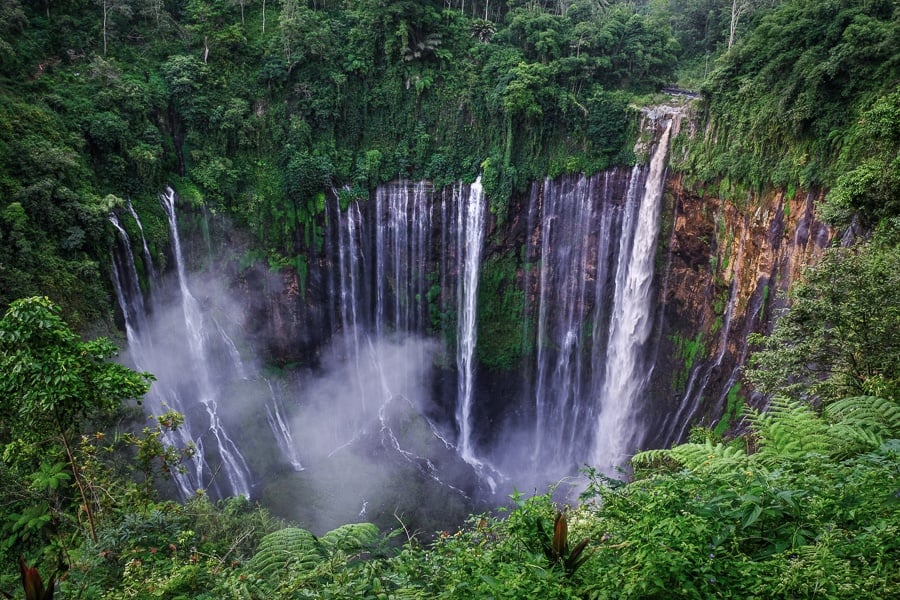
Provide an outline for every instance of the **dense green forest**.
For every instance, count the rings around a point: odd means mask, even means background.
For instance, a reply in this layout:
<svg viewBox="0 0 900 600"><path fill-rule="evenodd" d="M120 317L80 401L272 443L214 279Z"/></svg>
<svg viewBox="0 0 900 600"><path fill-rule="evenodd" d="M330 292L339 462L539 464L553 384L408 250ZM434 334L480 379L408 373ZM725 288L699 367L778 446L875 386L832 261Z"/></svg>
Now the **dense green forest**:
<svg viewBox="0 0 900 600"><path fill-rule="evenodd" d="M900 4L894 0L436 0L428 1L170 0L5 0L0 7L0 313L0 590L21 598L18 556L27 598L42 598L41 584L65 598L886 598L900 596L900 338ZM820 213L840 228L855 221L866 234L852 247L830 249L820 264L809 269L771 336L758 339L746 382L771 398L768 412L747 412L739 435L725 439L698 427L686 445L636 455L632 482L614 481L594 474L577 507L556 506L551 493L515 494L498 513L475 515L453 532L408 531L400 517L393 533L365 524L348 524L319 537L240 498L213 503L202 495L184 504L161 500L155 490L194 450L167 447L164 433L182 425L180 414L157 415L148 426L126 400L141 398L153 377L109 362L117 348L102 337L114 329L109 270L112 232L106 215L129 198L142 216L151 250L163 265L168 232L156 194L170 183L186 201L227 216L251 236L243 262L302 271L328 190L363 199L378 184L400 176L443 184L482 176L495 218L506 219L507 202L536 178L632 164L639 108L659 101L661 88L675 85L702 93L695 105L696 134L678 138L672 164L693 183L743 196L768 189L815 189L827 193Z"/></svg>

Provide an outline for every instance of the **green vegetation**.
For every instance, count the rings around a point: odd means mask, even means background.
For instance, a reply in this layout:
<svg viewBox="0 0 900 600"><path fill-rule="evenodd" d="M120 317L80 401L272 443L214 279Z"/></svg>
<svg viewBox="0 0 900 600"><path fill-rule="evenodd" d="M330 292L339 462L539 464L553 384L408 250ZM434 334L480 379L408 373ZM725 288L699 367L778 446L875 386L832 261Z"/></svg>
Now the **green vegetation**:
<svg viewBox="0 0 900 600"><path fill-rule="evenodd" d="M478 297L479 310L477 317L478 337L479 341L476 350L479 362L491 369L510 370L520 363L522 358L530 353L531 338L523 335L523 327L528 327L525 300L525 293L517 279L518 268L515 254L496 256L483 263L479 282Z"/></svg>
<svg viewBox="0 0 900 600"><path fill-rule="evenodd" d="M682 167L703 183L725 178L757 189L794 186L831 189L826 216L843 224L856 212L870 224L897 213L900 139L896 122L900 76L900 17L896 3L880 0L793 0L775 3L773 8L758 12L759 22L719 61L703 87L706 99L704 113L709 124L704 135L693 142Z"/></svg>
<svg viewBox="0 0 900 600"><path fill-rule="evenodd" d="M900 344L897 334L897 325L900 320L900 230L896 219L885 223L871 240L851 248L832 248L817 266L806 269L804 281L793 288L791 310L779 319L772 336L750 340L760 344L760 350L753 355L747 375L756 388L767 393L780 393L817 402L830 402L847 396L872 395L895 398L900 392Z"/></svg>
<svg viewBox="0 0 900 600"><path fill-rule="evenodd" d="M112 233L105 215L126 198L149 206L168 181L186 201L202 203L251 232L254 253L276 268L307 269L306 254L321 245L323 193L349 183L358 195L396 176L431 179L438 185L473 179L481 169L497 220L505 220L510 193L547 174L595 170L629 162L636 113L631 105L636 93L650 92L673 78L677 46L663 12L629 2L375 2L263 2L112 0L51 4L10 0L4 3L0 29L0 252L0 308L26 295L47 295L62 306L67 318L79 328L111 320L110 292L106 284Z"/></svg>
<svg viewBox="0 0 900 600"><path fill-rule="evenodd" d="M736 382L727 392L724 411L718 422L712 431L713 435L721 438L729 428L735 425L741 415L744 400L740 394L741 386L741 382Z"/></svg>
<svg viewBox="0 0 900 600"><path fill-rule="evenodd" d="M74 598L531 598L770 598L774 597L885 598L900 594L900 501L900 405L897 401L896 320L897 231L887 224L868 242L852 250L835 249L808 275L805 284L756 359L772 364L774 397L767 411L744 410L740 434L727 439L721 426L672 449L644 451L633 458L634 479L626 484L589 472L589 484L576 506L556 506L551 492L526 499L518 493L498 514L476 515L456 531L413 533L401 527L387 534L366 523L341 525L319 538L300 526L279 522L242 497L213 504L201 496L182 504L157 501L152 486L126 483L178 468L178 453L160 444L160 428L133 437L134 454L108 447L102 427L117 401L145 390L144 376L102 361L104 342L78 342L45 298L16 302L0 322L4 373L3 422L17 425L1 432L3 491L13 504L2 524L1 564L11 564L20 553L50 581L58 575L59 595ZM84 402L66 402L58 420L20 410L33 404L52 406L74 389ZM808 344L813 370L805 377L793 361L798 343ZM729 394L725 424L737 417L740 397L736 385ZM0 588L13 591L17 582L10 571L0 575ZM80 448L67 455L64 444L81 432ZM176 415L158 419L159 427L179 426ZM870 358L863 372L845 369ZM83 395L85 382L102 395ZM48 373L73 373L56 382ZM878 344L877 352L863 346L863 340Z"/></svg>
<svg viewBox="0 0 900 600"><path fill-rule="evenodd" d="M670 338L676 358L684 365L672 378L672 392L675 394L680 394L684 392L699 353L704 347L702 332L698 332L696 336L693 340L684 338L676 334Z"/></svg>
<svg viewBox="0 0 900 600"><path fill-rule="evenodd" d="M0 309L0 590L81 599L144 598L887 598L900 596L900 436L898 314L900 175L900 7L892 0L636 0L382 1L68 0L5 0L0 6ZM824 214L838 224L857 217L876 233L856 247L832 249L796 289L772 336L760 337L746 380L729 391L724 418L703 440L635 456L631 483L594 475L578 506L557 506L548 492L528 499L515 493L506 513L475 515L456 531L383 533L368 524L345 524L318 538L300 524L282 523L242 497L213 504L201 495L183 504L160 501L156 485L176 472L193 449L167 447L165 433L181 426L183 417L170 413L139 423L135 407L152 377L111 363L116 348L105 339L84 341L75 333L111 327L109 211L131 200L144 217L150 251L163 260L168 232L155 195L170 182L188 202L228 216L253 237L240 262L296 270L304 286L312 252L322 245L323 195L334 186L351 185L341 204L398 175L444 183L473 179L480 170L497 223L509 222L510 195L540 177L631 163L637 104L675 79L703 90L697 138L677 140L676 166L706 188L738 197L770 187L828 190ZM513 251L485 264L479 305L479 361L504 370L527 352L523 293L515 283L522 265ZM674 381L682 387L701 347L699 338L672 341L687 370ZM740 395L748 386L773 397L768 412L741 411ZM450 332L435 281L428 298L434 328ZM736 437L722 438L742 418Z"/></svg>
<svg viewBox="0 0 900 600"><path fill-rule="evenodd" d="M180 468L180 461L192 452L192 447L179 451L161 442L163 431L176 429L183 421L180 415L168 413L138 434L117 431L110 442L103 430L128 417L122 401L143 396L149 388L149 374L136 373L107 359L116 355L116 346L104 339L82 342L59 317L59 308L46 298L34 297L13 302L0 322L0 436L4 513L0 528L0 554L14 548L65 566L81 543L98 542L101 524L131 502L141 502L155 493L155 476L167 477ZM119 462L120 456L132 457L125 465ZM118 488L115 497L110 491L111 486Z"/></svg>

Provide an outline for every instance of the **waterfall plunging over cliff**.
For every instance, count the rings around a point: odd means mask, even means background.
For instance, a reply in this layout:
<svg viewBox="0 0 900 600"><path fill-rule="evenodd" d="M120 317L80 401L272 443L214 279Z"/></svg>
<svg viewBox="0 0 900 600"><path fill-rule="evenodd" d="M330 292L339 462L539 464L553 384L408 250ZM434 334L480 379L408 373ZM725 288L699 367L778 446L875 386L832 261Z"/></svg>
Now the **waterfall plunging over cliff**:
<svg viewBox="0 0 900 600"><path fill-rule="evenodd" d="M645 401L643 393L651 371L654 281L658 222L669 136L674 117L665 114L659 124L648 118L649 124L662 129L648 166L611 170L591 177L575 176L534 184L530 202L527 260L539 268L527 286L534 286L533 301L527 312L537 317L536 349L533 365L527 365L525 377L532 382L526 398L530 397L533 426L531 466L536 472L565 474L587 463L612 476L642 441L642 424L634 419L634 408Z"/></svg>
<svg viewBox="0 0 900 600"><path fill-rule="evenodd" d="M471 187L465 200L458 198L458 233L457 255L462 276L458 284L457 337L456 364L459 373L456 420L459 431L459 448L462 459L471 464L481 465L476 455L472 440L472 404L474 399L475 349L477 342L476 320L478 283L485 226L485 200L479 178Z"/></svg>
<svg viewBox="0 0 900 600"><path fill-rule="evenodd" d="M458 399L455 418L460 455L469 463L477 463L471 440L470 410L473 394L477 286L485 226L485 202L480 180L470 185L458 185L437 194L422 182L413 184L404 181L379 187L372 202L363 206L355 200L342 211L337 200L329 208L329 222L335 227L329 238L330 253L338 259L328 284L339 304L330 311L337 316L334 334L344 336L347 357L358 364L372 340L397 340L434 334L437 327L435 302L443 296L441 309L451 306L457 310L454 354L456 358ZM434 238L436 213L441 229L439 244ZM361 398L370 394L371 386L360 386Z"/></svg>
<svg viewBox="0 0 900 600"><path fill-rule="evenodd" d="M159 376L169 406L185 412L195 428L185 435L201 448L190 486L205 486L211 478L221 495L271 486L264 471L283 473L258 459L264 445L298 476L291 485L306 486L307 477L359 487L344 509L353 514L377 509L387 480L375 473L386 467L395 477L415 477L466 502L503 482L536 487L576 473L585 463L613 476L635 450L662 434L649 429L650 384L662 334L656 297L669 279L657 272L661 201L669 139L679 120L674 112L646 116L648 165L613 169L591 176L569 175L534 183L529 197L513 202L505 225L491 211L480 181L437 189L427 182L398 181L380 186L368 200L349 190L334 190L326 199L310 239L318 239L294 272L251 269L240 275L248 289L280 289L294 304L266 301L278 324L274 336L255 339L290 343L287 325L303 335L302 369L271 385L242 360L254 343L239 340L242 328L256 327L257 318L222 319L214 294L186 271L172 193L163 196L173 252L169 312L156 307L155 299L144 309L155 323L163 314L177 313L181 354L166 352L199 369L189 382L161 375L167 366L134 361ZM143 345L131 300L138 286L127 288L128 255L117 257L116 284L136 358ZM484 354L498 336L514 360L489 365ZM259 427L246 428L246 416L253 411L272 439L259 437ZM664 431L686 427L677 413ZM145 242L134 246L149 260ZM697 370L690 380L703 384Z"/></svg>
<svg viewBox="0 0 900 600"><path fill-rule="evenodd" d="M635 421L633 408L649 380L653 365L646 361L647 352L645 348L651 333L653 316L652 309L654 267L660 207L669 140L673 122L670 118L666 125L657 147L652 156L632 235L622 237L613 304L601 405L591 463L611 476L638 447L641 424Z"/></svg>
<svg viewBox="0 0 900 600"><path fill-rule="evenodd" d="M219 408L220 392L213 385L212 351L209 345L211 336L218 332L220 340L229 351L234 346L216 323L216 332L210 331L198 302L189 289L182 253L175 209L175 192L170 188L160 197L168 218L175 261L176 274L180 293L184 328L190 363L194 368L195 398L203 405L207 417L208 431L215 441L215 447L221 459L222 471L227 479L231 493L249 497L251 476L243 455L231 438L222 420ZM228 352L233 367L238 367L234 352ZM202 482L203 475L202 470L197 476Z"/></svg>
<svg viewBox="0 0 900 600"><path fill-rule="evenodd" d="M186 415L185 424L169 436L167 441L179 447L196 446L196 452L185 474L174 474L181 496L187 498L202 489L212 491L216 496L251 495L254 475L246 459L236 432L234 396L238 388L262 408L273 437L285 460L295 470L302 469L299 452L286 417L284 403L270 383L262 378L255 367L247 365L223 322L226 318L221 289L201 286L204 296L201 302L191 287L198 284L187 271L177 220L174 191L170 188L159 197L169 226L174 270L171 278L158 278L139 217L129 202L126 208L141 237L142 256L147 292L142 291L137 265L128 235L115 212L109 216L120 238L113 256L113 279L129 342L128 357L136 368L153 373L157 377L145 402L151 413L158 415L171 408Z"/></svg>

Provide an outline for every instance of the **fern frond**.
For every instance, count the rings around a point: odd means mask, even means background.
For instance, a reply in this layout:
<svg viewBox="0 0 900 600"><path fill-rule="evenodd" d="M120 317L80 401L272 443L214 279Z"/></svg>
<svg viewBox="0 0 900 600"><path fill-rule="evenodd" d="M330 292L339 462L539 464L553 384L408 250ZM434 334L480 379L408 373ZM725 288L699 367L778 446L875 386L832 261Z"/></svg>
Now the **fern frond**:
<svg viewBox="0 0 900 600"><path fill-rule="evenodd" d="M380 539L378 527L371 523L355 523L343 525L323 535L319 540L324 548L331 553L340 552L347 554L356 554L373 551L376 547Z"/></svg>
<svg viewBox="0 0 900 600"><path fill-rule="evenodd" d="M747 456L743 449L736 445L719 443L714 443L709 439L704 443L690 443L678 445L669 449L649 450L636 454L631 460L638 466L647 466L665 461L673 461L687 469L698 471L719 471L746 464Z"/></svg>
<svg viewBox="0 0 900 600"><path fill-rule="evenodd" d="M327 552L321 543L313 534L306 530L298 528L286 528L274 532L262 538L257 552L246 565L247 570L256 577L266 579L281 578L287 569L303 572L312 571L328 557Z"/></svg>
<svg viewBox="0 0 900 600"><path fill-rule="evenodd" d="M833 456L842 458L879 449L885 439L880 432L866 426L851 422L841 422L831 426L830 430L834 439Z"/></svg>
<svg viewBox="0 0 900 600"><path fill-rule="evenodd" d="M670 449L667 448L663 449L653 449L642 451L637 453L631 458L632 464L636 467L649 467L663 463L671 458L671 453Z"/></svg>
<svg viewBox="0 0 900 600"><path fill-rule="evenodd" d="M828 454L831 449L832 441L828 433L828 424L806 403L779 397L772 399L769 409L761 413L751 413L750 420L759 440L758 459L766 465L785 459L796 459L810 453Z"/></svg>
<svg viewBox="0 0 900 600"><path fill-rule="evenodd" d="M829 420L835 423L845 423L874 432L883 437L900 437L900 403L890 399L872 396L859 396L841 399L826 407L824 413Z"/></svg>

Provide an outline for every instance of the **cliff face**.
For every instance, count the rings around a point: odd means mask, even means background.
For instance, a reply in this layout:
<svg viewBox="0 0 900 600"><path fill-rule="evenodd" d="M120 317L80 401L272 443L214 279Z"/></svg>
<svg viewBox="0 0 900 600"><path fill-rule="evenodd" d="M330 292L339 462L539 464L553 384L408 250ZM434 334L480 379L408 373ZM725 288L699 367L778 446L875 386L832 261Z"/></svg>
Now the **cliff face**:
<svg viewBox="0 0 900 600"><path fill-rule="evenodd" d="M675 173L668 178L664 219L668 244L661 257L659 321L660 342L651 391L656 400L648 403L646 417L651 423L648 445L667 445L683 439L691 422L712 426L720 433L733 424L749 395L742 385L740 370L748 355L747 337L752 332L768 332L779 309L784 308L789 287L802 275L803 266L815 263L832 238L833 231L816 219L815 205L821 194L798 192L789 198L783 191L771 191L761 196L749 195L741 203L685 186L682 177Z"/></svg>
<svg viewBox="0 0 900 600"><path fill-rule="evenodd" d="M833 235L815 216L816 193L795 193L792 198L779 191L746 198L741 204L685 185L679 173L668 173L662 204L654 283L656 290L653 331L644 351L649 382L634 407L644 433L634 442L641 447L662 446L684 439L692 423L710 426L721 432L733 425L750 394L742 384L740 369L748 357L747 335L767 331L803 266L815 262ZM525 422L535 419L535 395L549 398L557 387L602 388L603 374L594 373L605 349L590 339L609 329L596 318L608 318L612 297L604 298L601 277L614 277L615 264L601 264L598 237L609 234L612 245L619 242L614 219L603 225L599 208L576 214L566 226L585 229L559 230L564 235L542 250L542 213L549 210L551 193L557 214L545 221L562 227L566 203L580 201L574 191L583 186L588 194L624 196L628 172L617 171L591 178L570 177L535 184L530 194L510 201L510 214L501 227L488 218L478 311L491 311L491 318L480 320L477 394L486 400L477 404L474 415L487 426L478 435L488 445L502 443L499 431L512 421ZM323 347L347 319L339 276L344 232L335 234L318 255L311 256L305 279L289 268L276 273L260 269L246 270L238 279L246 307L246 329L256 337L270 360L316 367ZM457 267L453 265L456 245L441 218L448 209L446 190L431 197L431 220L422 225L428 249L421 261L426 271L423 290L409 292L433 318L417 332L454 342ZM448 356L439 371L435 404L444 420L452 422L456 391L454 366ZM591 330L572 356L589 356L581 370L559 363L557 351L568 331ZM486 350L518 356L509 365L484 364ZM348 224L331 211L322 227L336 231ZM568 252L564 259L580 264L555 265L548 263L558 251ZM374 263L346 276L371 279ZM377 237L373 231L357 233L361 246ZM360 219L376 210L375 205L361 205ZM554 287L541 291L542 277ZM556 269L570 269L564 281ZM585 245L565 245L581 237ZM396 191L415 184L393 184ZM541 331L541 309L548 325ZM574 299L566 290L580 290Z"/></svg>
<svg viewBox="0 0 900 600"><path fill-rule="evenodd" d="M511 432L535 450L534 460L556 467L594 460L577 447L601 444L604 419L619 408L613 383L628 368L628 416L605 428L629 431L620 445L632 449L666 446L684 440L693 423L708 426L721 433L737 425L744 403L760 403L742 382L741 369L749 356L748 335L767 331L805 265L814 263L831 240L832 232L815 218L816 192L745 194L738 200L685 184L682 176L671 171L665 176L657 241L646 247L653 257L644 284L652 289L641 322L622 323L635 304L619 291L634 284L632 247L643 195L651 178L646 167L613 170L589 177L572 175L534 183L528 193L511 199L505 220L487 214L479 278L471 436L489 458L504 463ZM308 256L303 277L292 267L275 272L260 268L244 271L237 279L245 303L246 327L269 360L316 369L331 338L414 334L444 341L433 372L430 416L459 436L459 361L461 288L466 186L436 190L426 184L400 181L381 187L371 199L344 207L332 196L322 217L323 244Z"/></svg>

